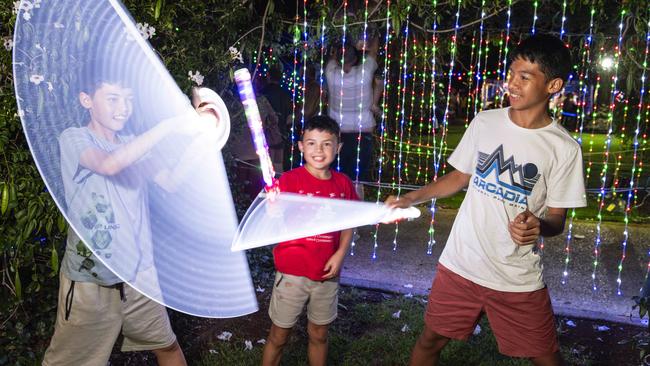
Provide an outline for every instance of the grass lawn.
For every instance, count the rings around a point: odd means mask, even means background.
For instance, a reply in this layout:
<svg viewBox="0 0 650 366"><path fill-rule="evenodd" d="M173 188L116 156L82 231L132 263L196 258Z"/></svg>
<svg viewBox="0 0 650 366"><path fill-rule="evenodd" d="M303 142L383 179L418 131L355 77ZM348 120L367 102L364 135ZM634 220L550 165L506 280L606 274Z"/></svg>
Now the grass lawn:
<svg viewBox="0 0 650 366"><path fill-rule="evenodd" d="M389 294L343 287L340 295L339 316L330 329L330 346L328 365L405 365L408 361L411 350L423 326L424 299L416 296L411 298ZM643 332L641 328L630 327L618 329L616 337L626 337L631 340L625 343L617 338L605 339L605 335L597 333L593 326L585 326L583 330L591 334L569 334L566 326L560 326L561 351L568 365L618 365L639 363L638 345L631 339L635 333ZM192 360L190 364L205 365L259 365L263 346L256 341L266 337L270 323L266 314L267 303L260 301L262 309L257 313L259 318L254 327L246 326L242 329L227 328L234 334L229 341L216 340L202 348L197 360ZM441 361L442 365L531 365L528 360L511 358L499 354L495 340L487 322L484 318L480 324L481 331L467 342L452 341L443 351ZM282 360L282 365L307 365L307 353L306 320L304 316L294 330ZM252 350L245 350L245 340L250 340L253 345ZM606 352L607 356L602 356L601 351ZM559 319L564 325L565 319ZM217 328L217 333L224 328Z"/></svg>

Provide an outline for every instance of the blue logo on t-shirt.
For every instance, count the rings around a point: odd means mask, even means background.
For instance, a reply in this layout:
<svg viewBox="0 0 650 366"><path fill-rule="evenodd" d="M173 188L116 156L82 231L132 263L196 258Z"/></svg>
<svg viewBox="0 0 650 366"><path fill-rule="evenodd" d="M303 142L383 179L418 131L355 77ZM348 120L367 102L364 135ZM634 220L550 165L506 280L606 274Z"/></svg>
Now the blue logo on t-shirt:
<svg viewBox="0 0 650 366"><path fill-rule="evenodd" d="M478 163L476 169L476 174L473 180L474 186L481 191L496 195L504 200L523 205L527 205L527 199L536 183L540 177L537 166L532 163L520 164L516 164L513 156L504 159L503 145L499 145L490 155L479 151ZM492 178L488 177L494 173Z"/></svg>

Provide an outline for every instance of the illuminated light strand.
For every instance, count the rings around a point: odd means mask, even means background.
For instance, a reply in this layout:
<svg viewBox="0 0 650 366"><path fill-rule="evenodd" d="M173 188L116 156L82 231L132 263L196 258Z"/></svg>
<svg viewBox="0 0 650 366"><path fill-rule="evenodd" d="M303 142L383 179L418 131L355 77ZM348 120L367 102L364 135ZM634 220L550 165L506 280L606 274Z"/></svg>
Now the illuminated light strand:
<svg viewBox="0 0 650 366"><path fill-rule="evenodd" d="M502 65L503 67L501 71L501 79L506 84L507 65L509 46L510 39L511 21L510 22L512 11L512 0L509 0L508 3L507 13L506 30L506 34L504 44L503 61ZM504 99L502 97L499 106L503 106Z"/></svg>
<svg viewBox="0 0 650 366"><path fill-rule="evenodd" d="M294 168L294 156L297 141L296 130L296 120L297 98L297 71L296 73L298 62L298 47L299 39L297 35L300 34L298 25L299 17L299 8L297 2L296 7L296 15L294 27L294 36L293 40L294 48L293 66L291 78L292 109L291 126L291 144L289 161L290 159L290 168ZM300 153L300 161L298 164L302 165L302 153Z"/></svg>
<svg viewBox="0 0 650 366"><path fill-rule="evenodd" d="M411 141L413 130L413 119L415 104L415 85L417 84L418 66L418 49L416 40L414 36L413 41L413 68L410 74L411 84L412 86L410 90L410 105L408 111L408 117L406 139L405 149L406 153L404 161L404 173L403 179L409 181L409 176L410 168L409 159L411 151ZM407 76L407 80L405 84L405 88L408 88L408 74Z"/></svg>
<svg viewBox="0 0 650 366"><path fill-rule="evenodd" d="M590 74L589 76L591 61L591 47L593 38L594 22L594 17L595 11L593 3L592 4L590 14L590 23L589 34L584 45L584 52L581 77L579 81L580 91L580 99L578 105L579 131L577 140L582 146L582 141L585 117L585 110L589 89L584 80L589 80ZM594 108L592 106L592 113Z"/></svg>
<svg viewBox="0 0 650 366"><path fill-rule="evenodd" d="M440 139L440 148L438 157L434 167L434 181L437 180L441 160L444 158L446 151L446 141L448 124L449 108L449 97L451 93L452 76L454 71L455 61L457 49L457 41L460 19L460 12L462 1L459 0L457 6L455 17L455 21L454 32L452 37L450 55L448 84L447 87L447 95L443 120L442 132ZM433 246L435 243L434 234L435 236L435 228L434 228L436 208L436 201L434 198L431 202L430 210L432 216L429 229L429 233L430 239L427 245L427 254L431 256ZM443 163L443 176L445 167Z"/></svg>
<svg viewBox="0 0 650 366"><path fill-rule="evenodd" d="M533 20L531 28L531 33L534 35L536 32L536 23L538 19L537 13L538 7L538 2L539 1L535 0L533 5L534 7Z"/></svg>
<svg viewBox="0 0 650 366"><path fill-rule="evenodd" d="M478 113L479 105L479 100L482 99L480 91L481 91L482 78L481 69L481 58L483 55L483 43L485 43L486 53L487 55L487 36L484 42L483 37L484 25L483 20L485 17L485 0L481 0L481 22L479 25L478 55L476 58L476 71L474 75L472 75L476 80L476 87L474 90L474 117Z"/></svg>
<svg viewBox="0 0 650 366"><path fill-rule="evenodd" d="M623 154L619 153L615 155L616 163L613 175L612 197L615 198L618 196L618 189L620 182L619 174L621 170L622 162L622 155ZM624 99L624 110L622 123L621 130L621 135L620 137L621 141L625 141L625 126L628 116L629 106L628 99Z"/></svg>
<svg viewBox="0 0 650 366"><path fill-rule="evenodd" d="M560 39L563 40L564 38L566 17L566 13L567 1L565 0L563 1L562 10L561 28L560 33Z"/></svg>
<svg viewBox="0 0 650 366"><path fill-rule="evenodd" d="M343 89L345 71L344 73L345 48L347 40L347 12L348 4L347 0L344 0L343 7L343 25L342 29L341 54L341 58L340 63L341 67L340 76L340 81L339 120L339 125L342 125L343 119L343 98L344 94ZM340 170L340 155L337 155L337 170L341 171Z"/></svg>
<svg viewBox="0 0 650 366"><path fill-rule="evenodd" d="M637 151L639 144L638 140L641 126L641 118L643 111L643 107L645 92L646 71L648 66L648 59L650 48L650 20L647 21L646 42L644 54L643 67L639 97L638 110L635 120L636 120L636 127L634 133L633 145L634 149L632 168L630 174L630 182L629 186L630 190L628 190L625 211L625 216L624 220L625 224L624 233L624 239L621 245L621 250L622 252L618 267L617 284L617 294L622 296L621 289L621 275L625 258L628 239L628 218L631 208L631 203L633 200L635 181L634 182L637 157ZM650 10L647 14L650 15Z"/></svg>
<svg viewBox="0 0 650 366"><path fill-rule="evenodd" d="M599 262L601 239L602 212L605 202L605 192L612 134L614 121L613 120L614 110L616 102L618 72L620 56L622 46L623 22L626 11L624 8L621 12L619 27L618 43L615 49L615 56L614 75L611 80L611 92L608 116L608 130L605 145L604 161L600 176L601 183L600 191L598 195L599 202L598 209L596 231L596 237L594 243L594 259L592 277L592 288L595 292L598 288L596 274Z"/></svg>
<svg viewBox="0 0 650 366"><path fill-rule="evenodd" d="M368 0L365 0L364 23L362 43L362 63L360 89L360 98L358 120L358 124L357 147L356 152L355 181L355 189L359 182L359 169L362 132L362 121L364 108L363 104L364 98L365 70L367 42L367 31L368 9ZM356 244L355 238L357 233L356 227L353 231L353 237L351 243L350 255L354 256L354 251ZM371 105L373 96L372 83L371 83Z"/></svg>
<svg viewBox="0 0 650 366"><path fill-rule="evenodd" d="M323 87L324 83L324 70L325 48L326 17L324 13L321 22L321 35L320 40L321 44L320 55L320 63L319 92L319 115L323 115L324 95L324 91Z"/></svg>
<svg viewBox="0 0 650 366"><path fill-rule="evenodd" d="M476 98L476 95L472 93L473 89L473 85L474 79L473 75L474 71L474 61L475 53L477 56L477 64L480 65L480 54L476 49L476 43L475 30L472 36L471 46L470 61L470 67L468 85L468 99L466 107L466 115L464 125L465 128L467 128L469 124L470 115L470 111L473 105L472 98ZM480 42L478 48L480 52ZM461 78L459 75L459 80Z"/></svg>
<svg viewBox="0 0 650 366"><path fill-rule="evenodd" d="M397 196L399 198L401 194L402 174L403 142L404 134L406 94L406 88L408 73L408 49L409 51L408 43L409 35L410 13L411 5L407 5L407 13L404 40L404 53L401 61L403 65L402 84L403 89L402 94L400 113L400 119L399 123L400 127L399 142L399 151L398 155L399 161L398 167ZM397 251L397 240L399 229L399 221L395 225L393 244L393 251Z"/></svg>
<svg viewBox="0 0 650 366"><path fill-rule="evenodd" d="M307 58L307 54L309 46L309 39L307 19L307 0L303 0L303 33L302 31L303 39L302 62L302 85L301 89L302 93L301 114L301 131L304 131L305 118L306 90L306 86ZM302 152L301 154L301 161L302 159Z"/></svg>
<svg viewBox="0 0 650 366"><path fill-rule="evenodd" d="M479 67L477 74L477 78L480 78L481 83L477 84L476 92L479 97L475 100L474 111L475 116L479 111L483 109L483 96L481 92L482 91L481 87L486 79L487 73L487 67L490 48L489 47L489 33L487 33L484 42L485 46L484 53L484 65L482 71ZM484 12L481 13L484 14Z"/></svg>
<svg viewBox="0 0 650 366"><path fill-rule="evenodd" d="M437 42L438 39L436 33L437 27L437 23L434 19L432 38L431 42L432 46L431 51L431 74L430 78L431 90L429 101L430 108L429 109L429 126L430 130L427 136L427 147L431 146L435 150L432 155L427 148L425 179L427 184L429 180L429 174L430 158L435 158L436 136L436 128L438 127L438 123L436 113L436 101L437 103L436 94L436 64Z"/></svg>
<svg viewBox="0 0 650 366"><path fill-rule="evenodd" d="M361 138L362 136L362 123L364 108L363 102L364 98L365 72L367 42L368 10L368 0L365 0L364 22L362 40L363 44L362 53L362 63L360 89L360 98L358 120L358 126L357 147L356 156L355 179L355 183L359 183L359 171ZM371 87L371 104L373 96Z"/></svg>
<svg viewBox="0 0 650 366"><path fill-rule="evenodd" d="M439 165L439 160L436 154L436 128L439 128L436 113L437 104L436 87L437 89L436 78L436 57L438 37L436 32L438 27L437 20L437 0L433 1L434 11L433 36L432 41L433 46L432 51L432 70L431 74L432 96L432 110L431 114L433 123L431 124L432 132L432 144L433 152L432 156L433 162L433 173L432 182L437 180ZM433 247L436 243L435 238L435 223L436 201L435 198L431 200L431 204L429 209L431 213L431 217L428 231L429 239L427 243L427 254L431 256ZM442 152L442 145L440 148Z"/></svg>
<svg viewBox="0 0 650 366"><path fill-rule="evenodd" d="M426 105L427 98L424 96L426 95L427 81L428 53L428 39L425 37L424 54L422 58L422 69L421 76L422 76L419 108L418 137L418 145L415 150L418 154L418 168L415 180L416 184L420 182L422 178L422 165L427 165L423 163L421 154L422 150L422 137L424 136L428 138L428 131L425 130L425 120L428 109ZM426 179L423 184L427 184Z"/></svg>
<svg viewBox="0 0 650 366"><path fill-rule="evenodd" d="M389 74L391 58L388 57L391 37L390 19L391 19L390 7L391 5L390 0L387 0L386 31L384 51L385 56L384 63L383 85L382 106L382 110L380 126L380 146L378 167L377 190L376 202L379 204L381 200L381 189L382 185L381 181L384 161L384 147L386 132L386 126L387 104L386 102L389 91ZM376 224L373 239L373 247L371 257L374 261L377 257L379 224Z"/></svg>
<svg viewBox="0 0 650 366"><path fill-rule="evenodd" d="M595 12L592 4L590 16L590 26L589 35L586 37L583 48L582 66L579 79L579 84L580 98L578 104L578 113L577 111L579 122L579 134L577 140L580 145L582 145L582 138L583 126L585 118L585 108L588 89L583 80L589 80L590 50L593 32L593 16ZM569 272L569 265L571 257L571 246L573 238L573 224L576 214L576 209L572 208L569 218L569 224L565 244L565 253L564 268L561 281L562 285L567 284Z"/></svg>

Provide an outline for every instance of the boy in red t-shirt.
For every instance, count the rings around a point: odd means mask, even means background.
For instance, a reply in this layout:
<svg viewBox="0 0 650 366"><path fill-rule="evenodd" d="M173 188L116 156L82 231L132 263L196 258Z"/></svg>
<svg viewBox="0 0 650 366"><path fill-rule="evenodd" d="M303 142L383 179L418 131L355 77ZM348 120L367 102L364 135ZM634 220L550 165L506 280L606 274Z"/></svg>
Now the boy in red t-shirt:
<svg viewBox="0 0 650 366"><path fill-rule="evenodd" d="M352 239L352 229L338 231L280 243L273 250L275 265L277 272L268 314L273 322L263 353L262 365L278 365L292 328L295 324L307 303L309 345L308 356L310 365L325 365L328 351L327 335L329 324L337 317L338 289L338 276ZM351 180L341 173L329 169L341 147L339 125L329 117L320 115L312 118L305 123L299 147L304 157L304 166L294 169L283 174L279 181L281 191L324 197L354 200L358 199Z"/></svg>

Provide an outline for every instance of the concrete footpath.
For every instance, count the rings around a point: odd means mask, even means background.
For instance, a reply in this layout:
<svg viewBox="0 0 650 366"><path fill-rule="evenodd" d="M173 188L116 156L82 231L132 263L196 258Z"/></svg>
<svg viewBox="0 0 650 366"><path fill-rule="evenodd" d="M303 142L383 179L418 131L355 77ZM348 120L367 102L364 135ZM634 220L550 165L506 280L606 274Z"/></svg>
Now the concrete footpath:
<svg viewBox="0 0 650 366"><path fill-rule="evenodd" d="M543 253L544 277L552 298L555 313L563 316L605 320L638 325L643 324L636 311L631 319L633 301L631 297L639 294L648 267L650 240L650 228L638 225L628 227L629 236L621 275L621 295L617 295L618 266L623 254L624 225L620 223L601 224L601 245L599 262L594 271L594 246L597 229L596 222L579 221L574 223L572 232L574 237L570 245L570 256L564 277L566 258L565 250L567 233L551 238L545 239ZM341 282L348 285L408 294L427 295L434 277L436 266L457 210L438 209L435 216L434 233L435 242L431 255L426 254L431 217L427 209L418 220L398 223L396 248L394 244L396 225L380 225L377 237L376 258L372 259L374 244L375 227L367 226L359 229L360 238L356 241L353 255L347 257L343 268ZM592 290L595 282L597 290Z"/></svg>

